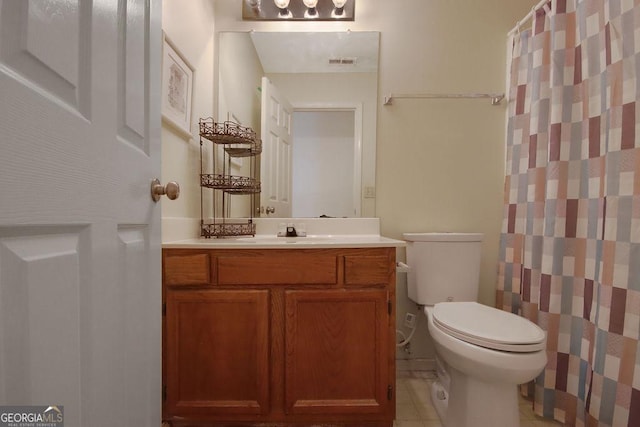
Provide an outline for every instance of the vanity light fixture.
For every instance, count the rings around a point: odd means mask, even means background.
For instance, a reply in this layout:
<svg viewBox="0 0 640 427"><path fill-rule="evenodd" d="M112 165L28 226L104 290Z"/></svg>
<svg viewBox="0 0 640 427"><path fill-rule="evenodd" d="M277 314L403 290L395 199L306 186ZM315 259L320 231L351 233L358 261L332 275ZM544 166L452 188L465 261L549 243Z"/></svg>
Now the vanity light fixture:
<svg viewBox="0 0 640 427"><path fill-rule="evenodd" d="M304 5L308 8L305 12L305 18L310 19L317 19L319 15L318 14L316 7L318 2L318 0L303 0Z"/></svg>
<svg viewBox="0 0 640 427"><path fill-rule="evenodd" d="M344 13L344 7L347 1L348 0L332 0L335 7L335 8L332 12L332 16L339 17L343 15Z"/></svg>
<svg viewBox="0 0 640 427"><path fill-rule="evenodd" d="M243 20L270 20L274 21L283 20L303 21L308 20L335 21L353 21L355 14L355 0L243 0L242 5L242 14Z"/></svg>
<svg viewBox="0 0 640 427"><path fill-rule="evenodd" d="M291 17L291 13L288 9L289 4L291 0L274 0L274 4L276 5L279 10L278 18L289 18Z"/></svg>

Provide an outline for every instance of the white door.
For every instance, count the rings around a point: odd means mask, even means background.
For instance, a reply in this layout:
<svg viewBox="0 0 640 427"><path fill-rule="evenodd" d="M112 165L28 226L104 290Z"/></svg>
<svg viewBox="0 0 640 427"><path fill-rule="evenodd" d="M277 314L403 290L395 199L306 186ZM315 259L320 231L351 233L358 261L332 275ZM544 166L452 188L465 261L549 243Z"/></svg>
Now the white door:
<svg viewBox="0 0 640 427"><path fill-rule="evenodd" d="M293 153L292 204L292 217L318 217L323 215L335 217L360 217L361 157L361 147L358 129L359 125L358 114L361 109L351 108L311 108L309 109L296 109L293 114L294 120L293 132L295 136L295 149Z"/></svg>
<svg viewBox="0 0 640 427"><path fill-rule="evenodd" d="M261 156L261 212L265 210L262 215L287 218L291 216L292 174L292 121L293 109L289 101L283 96L275 85L267 78L263 76L262 81L261 126L261 136L263 144L263 150Z"/></svg>
<svg viewBox="0 0 640 427"><path fill-rule="evenodd" d="M150 180L160 175L160 141L159 84L161 37L160 0L0 0L0 405L63 405L65 427L126 426L160 426L161 413L161 321L160 206L150 200Z"/></svg>

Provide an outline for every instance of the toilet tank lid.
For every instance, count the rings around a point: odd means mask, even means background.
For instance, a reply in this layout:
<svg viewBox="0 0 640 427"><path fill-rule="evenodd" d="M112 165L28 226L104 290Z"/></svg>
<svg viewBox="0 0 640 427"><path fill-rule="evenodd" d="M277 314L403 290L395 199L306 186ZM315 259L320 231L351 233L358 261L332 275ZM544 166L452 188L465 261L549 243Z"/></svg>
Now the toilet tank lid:
<svg viewBox="0 0 640 427"><path fill-rule="evenodd" d="M408 241L417 242L479 242L483 240L483 233L470 233L448 232L430 232L428 233L403 233L403 238Z"/></svg>

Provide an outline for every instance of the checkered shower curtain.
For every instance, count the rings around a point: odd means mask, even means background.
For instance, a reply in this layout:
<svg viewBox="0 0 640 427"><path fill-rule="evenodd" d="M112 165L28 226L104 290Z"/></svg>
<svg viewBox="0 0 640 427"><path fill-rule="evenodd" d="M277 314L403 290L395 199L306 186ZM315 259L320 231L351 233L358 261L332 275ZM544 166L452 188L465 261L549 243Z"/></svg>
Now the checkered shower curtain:
<svg viewBox="0 0 640 427"><path fill-rule="evenodd" d="M552 0L536 12L531 29L514 36L510 86L503 230L501 235L497 306L526 317L540 325L547 333L548 364L533 385L535 413L558 420L569 426L640 426L640 110L636 102L640 94L640 0Z"/></svg>

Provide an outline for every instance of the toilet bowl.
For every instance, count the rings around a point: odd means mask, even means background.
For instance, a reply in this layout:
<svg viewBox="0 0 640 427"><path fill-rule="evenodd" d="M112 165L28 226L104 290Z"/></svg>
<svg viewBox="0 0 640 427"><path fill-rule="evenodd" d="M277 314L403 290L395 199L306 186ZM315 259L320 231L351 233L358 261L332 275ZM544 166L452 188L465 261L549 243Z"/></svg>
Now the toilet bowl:
<svg viewBox="0 0 640 427"><path fill-rule="evenodd" d="M437 347L437 350L450 366L488 382L506 382L517 385L530 381L542 371L546 362L545 339L545 332L536 325L519 316L474 302L446 302L423 308L428 320L428 329Z"/></svg>
<svg viewBox="0 0 640 427"><path fill-rule="evenodd" d="M428 321L428 329L438 354L446 363L450 382L446 412L443 422L446 427L493 426L515 427L519 425L519 416L517 392L517 385L533 380L542 370L546 363L545 339L544 332L530 321L528 325L519 320L526 320L515 315L472 302L447 302L424 308ZM449 319L443 320L437 316L439 311L444 311L447 315L457 313L463 310L468 312L467 321L480 313L479 321L475 326L475 332L468 337L476 343L465 341L464 334L451 335L451 329L458 329L459 324L446 324ZM502 340L495 329L486 334L476 334L482 330L483 320L490 322L504 322L503 325L518 324L513 330L524 332L523 336L516 338L512 344L507 341L509 337L516 334L506 333ZM502 350L490 347L502 347ZM528 343L526 337L531 337Z"/></svg>
<svg viewBox="0 0 640 427"><path fill-rule="evenodd" d="M475 233L407 233L403 236L409 241L407 248L407 260L411 268L408 280L409 297L424 308L430 334L438 357L446 370L448 387L434 383L432 398L445 427L473 427L477 426L516 427L520 425L517 386L532 380L542 371L546 363L546 334L540 327L520 316L474 302L477 296L482 235Z"/></svg>

